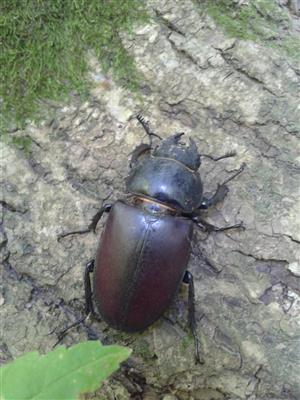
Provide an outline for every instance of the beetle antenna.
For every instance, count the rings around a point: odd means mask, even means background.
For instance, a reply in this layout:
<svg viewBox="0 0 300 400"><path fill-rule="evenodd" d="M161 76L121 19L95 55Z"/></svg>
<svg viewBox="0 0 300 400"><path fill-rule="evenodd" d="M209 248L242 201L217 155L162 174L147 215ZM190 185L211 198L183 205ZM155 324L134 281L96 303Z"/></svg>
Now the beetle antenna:
<svg viewBox="0 0 300 400"><path fill-rule="evenodd" d="M136 118L138 121L143 127L149 137L151 147L152 145L152 138L153 136L158 138L161 140L163 139L157 134L151 130L149 123L149 121L146 121L144 117L140 114L139 113L136 117Z"/></svg>

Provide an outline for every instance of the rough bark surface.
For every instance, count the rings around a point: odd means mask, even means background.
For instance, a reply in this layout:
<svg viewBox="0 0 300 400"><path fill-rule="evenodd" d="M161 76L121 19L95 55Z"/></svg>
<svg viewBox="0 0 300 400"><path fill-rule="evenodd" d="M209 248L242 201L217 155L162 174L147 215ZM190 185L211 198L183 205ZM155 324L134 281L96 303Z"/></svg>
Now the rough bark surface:
<svg viewBox="0 0 300 400"><path fill-rule="evenodd" d="M299 166L296 162L299 151L299 94L300 66L276 50L252 42L228 38L206 14L200 14L194 1L154 0L148 3L154 19L146 26L136 28L131 38L124 36L124 44L134 57L144 77L139 98L118 87L111 78L103 76L95 60L91 59L92 76L97 83L88 101L83 104L74 96L69 106L47 104L51 118L39 125L30 124L24 133L34 140L29 157L11 147L3 147L2 197L3 219L1 234L2 267L1 322L1 357L2 363L33 349L44 351L51 349L57 339L55 333L82 315L84 309L82 276L85 263L94 256L103 222L98 227L97 234L74 235L57 242L57 236L61 232L85 227L105 199L111 201L124 197L124 183L130 153L145 134L130 116L141 110L156 132L165 137L176 131L184 131L194 139L202 153L218 155L235 149L237 157L216 162L204 157L201 170L206 192L211 192L244 162L248 165L245 172L229 184L230 191L224 202L205 214L207 220L219 226L244 221L247 230L195 235L189 267L195 278L197 320L205 365L194 365L193 342L187 330L187 289L183 291L168 314L144 333L136 335L122 334L111 329L103 322L88 322L72 331L63 341L68 345L90 337L98 337L103 341L129 345L134 349L133 358L100 391L97 398L110 399L234 399L299 399L299 312L300 308L299 223Z"/></svg>

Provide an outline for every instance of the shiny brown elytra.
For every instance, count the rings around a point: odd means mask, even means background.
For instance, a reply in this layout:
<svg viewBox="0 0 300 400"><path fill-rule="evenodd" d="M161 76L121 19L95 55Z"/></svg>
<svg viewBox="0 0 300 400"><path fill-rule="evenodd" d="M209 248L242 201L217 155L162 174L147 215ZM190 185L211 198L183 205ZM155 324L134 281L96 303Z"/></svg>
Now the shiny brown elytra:
<svg viewBox="0 0 300 400"><path fill-rule="evenodd" d="M183 217L174 217L165 213L155 213L136 206L117 201L110 211L97 253L95 264L93 294L97 309L106 322L114 328L130 332L141 331L158 319L170 305L182 281L187 268L193 231L193 221Z"/></svg>

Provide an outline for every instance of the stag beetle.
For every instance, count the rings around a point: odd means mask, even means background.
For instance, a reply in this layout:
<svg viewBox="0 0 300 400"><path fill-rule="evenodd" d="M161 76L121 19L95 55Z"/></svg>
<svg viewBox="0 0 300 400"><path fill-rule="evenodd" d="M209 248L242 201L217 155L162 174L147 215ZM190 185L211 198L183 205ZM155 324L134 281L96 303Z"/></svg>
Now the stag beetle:
<svg viewBox="0 0 300 400"><path fill-rule="evenodd" d="M201 162L200 155L193 139L189 139L189 145L182 143L181 138L184 133L177 133L165 139L154 133L143 117L138 114L137 119L148 135L150 144L142 143L133 151L130 164L130 172L126 182L126 188L129 195L126 200L119 200L112 204L104 204L94 217L87 229L60 234L60 239L74 233L84 233L95 230L98 222L105 212L109 214L96 255L96 259L87 263L84 276L86 309L86 315L95 315L93 299L101 317L112 327L119 330L130 332L142 331L162 316L173 300L182 281L188 284L189 324L195 343L196 362L202 362L196 328L194 283L192 274L187 270L194 225L209 231L223 231L229 229L242 227L242 223L220 228L214 226L201 219L200 210L214 205L223 200L228 191L226 184L243 171L244 165L219 186L215 194L209 198L203 196L203 186L198 172ZM152 142L154 136L162 141L153 149ZM216 160L232 156L236 153L228 153L218 158L206 156ZM85 319L83 318L61 332L61 337L73 326ZM90 276L93 272L93 291Z"/></svg>

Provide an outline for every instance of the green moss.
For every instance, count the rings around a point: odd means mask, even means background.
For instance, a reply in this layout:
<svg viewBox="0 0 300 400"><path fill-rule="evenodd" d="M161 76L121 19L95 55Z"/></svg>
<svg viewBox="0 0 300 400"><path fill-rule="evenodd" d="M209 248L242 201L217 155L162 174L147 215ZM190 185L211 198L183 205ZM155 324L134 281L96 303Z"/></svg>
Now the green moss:
<svg viewBox="0 0 300 400"><path fill-rule="evenodd" d="M110 336L110 340L113 341L117 343L121 343L125 344L126 342L126 345L131 344L133 343L135 338L138 334L131 334L126 332L120 331L111 331Z"/></svg>
<svg viewBox="0 0 300 400"><path fill-rule="evenodd" d="M284 49L286 53L289 57L299 59L300 61L300 42L299 38L297 38L289 36L289 37L284 38L281 43L282 48Z"/></svg>
<svg viewBox="0 0 300 400"><path fill-rule="evenodd" d="M145 360L149 360L153 359L153 353L150 349L149 343L144 339L143 338L140 338L133 344L134 348L134 353L139 355Z"/></svg>
<svg viewBox="0 0 300 400"><path fill-rule="evenodd" d="M272 0L256 0L252 1L247 4L239 6L231 0L221 0L211 1L207 0L196 4L200 4L201 10L207 12L224 31L231 37L259 42L271 47L275 47L284 51L287 56L300 60L300 44L298 39L285 33L285 35L282 39L282 31L288 31L290 24L288 14L282 9Z"/></svg>
<svg viewBox="0 0 300 400"><path fill-rule="evenodd" d="M191 345L194 341L194 339L192 335L191 334L189 335L184 336L182 340L181 341L181 348L182 352L186 352L186 351Z"/></svg>
<svg viewBox="0 0 300 400"><path fill-rule="evenodd" d="M6 133L5 132L1 135L1 139L4 143L8 144L12 144L12 145L20 150L21 150L28 156L30 153L30 149L32 141L30 137L26 136L17 136L19 137L10 136Z"/></svg>
<svg viewBox="0 0 300 400"><path fill-rule="evenodd" d="M87 49L93 49L103 67L104 71L112 70L118 82L128 88L133 89L137 88L139 77L132 58L128 54L122 45L119 33L125 30L129 31L134 22L147 20L143 1L135 0L99 0L95 1L87 0L2 0L0 8L1 39L2 49L0 54L1 72L1 91L0 91L2 119L2 129L12 126L24 127L27 119L38 116L39 106L38 100L44 98L55 100L60 100L67 97L71 90L83 96L88 94L89 86L87 75L88 68L86 53Z"/></svg>

